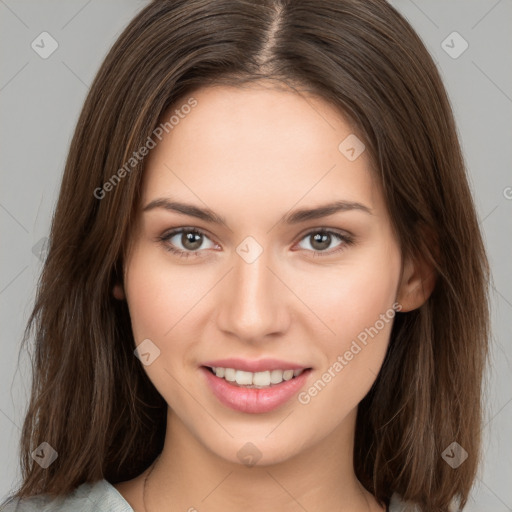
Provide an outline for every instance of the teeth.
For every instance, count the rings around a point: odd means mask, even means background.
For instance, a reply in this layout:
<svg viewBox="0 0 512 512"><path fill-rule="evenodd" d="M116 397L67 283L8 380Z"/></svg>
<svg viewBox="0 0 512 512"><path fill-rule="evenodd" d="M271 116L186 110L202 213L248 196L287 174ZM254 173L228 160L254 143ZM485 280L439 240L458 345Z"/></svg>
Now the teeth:
<svg viewBox="0 0 512 512"><path fill-rule="evenodd" d="M252 383L253 385L262 386L269 386L271 382L270 373L270 371L266 371L262 372L257 372L252 375Z"/></svg>
<svg viewBox="0 0 512 512"><path fill-rule="evenodd" d="M234 369L230 368L225 368L227 369L224 369L225 374L224 376L225 380L232 382L236 381L235 380L235 375L236 373Z"/></svg>
<svg viewBox="0 0 512 512"><path fill-rule="evenodd" d="M290 380L295 377L299 376L303 371L302 369L292 370L277 370L257 372L254 373L241 370L237 370L232 368L212 367L213 371L217 377L222 378L239 386L255 388L268 387L272 385L280 384L281 382Z"/></svg>
<svg viewBox="0 0 512 512"><path fill-rule="evenodd" d="M235 379L238 385L252 385L253 383L253 374L250 372L243 371L241 370L237 370L235 375Z"/></svg>
<svg viewBox="0 0 512 512"><path fill-rule="evenodd" d="M272 370L270 373L270 382L273 384L277 384L283 381L283 370Z"/></svg>
<svg viewBox="0 0 512 512"><path fill-rule="evenodd" d="M288 380L292 379L294 375L294 371L292 370L285 370L283 373L283 379L287 381Z"/></svg>

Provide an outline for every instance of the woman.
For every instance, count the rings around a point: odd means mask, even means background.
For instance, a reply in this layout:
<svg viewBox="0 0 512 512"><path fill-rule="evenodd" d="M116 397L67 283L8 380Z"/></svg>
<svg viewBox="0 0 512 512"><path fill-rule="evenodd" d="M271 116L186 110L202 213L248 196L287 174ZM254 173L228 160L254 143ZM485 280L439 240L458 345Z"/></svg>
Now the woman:
<svg viewBox="0 0 512 512"><path fill-rule="evenodd" d="M396 10L382 0L262 0L248 3L237 0L159 0L145 7L123 32L107 56L89 92L70 148L37 299L27 330L34 329L36 346L33 390L21 440L22 485L5 510L34 510L50 502L49 510L236 510L446 511L466 504L479 462L481 384L488 343L487 262L449 102L436 67L417 34Z"/></svg>

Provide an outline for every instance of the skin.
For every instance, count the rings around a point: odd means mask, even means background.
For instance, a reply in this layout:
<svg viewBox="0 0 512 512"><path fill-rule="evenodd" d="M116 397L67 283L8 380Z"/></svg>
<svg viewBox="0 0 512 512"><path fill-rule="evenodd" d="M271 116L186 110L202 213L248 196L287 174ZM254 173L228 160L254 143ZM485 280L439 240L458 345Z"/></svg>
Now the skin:
<svg viewBox="0 0 512 512"><path fill-rule="evenodd" d="M144 369L169 406L165 446L147 484L146 511L176 510L223 511L318 512L328 510L359 512L384 510L369 492L363 489L355 476L352 462L357 407L375 380L385 356L392 325L391 320L306 406L295 397L274 411L263 414L245 414L223 406L206 386L198 367L207 360L229 357L253 359L272 357L314 368L303 390L309 388L347 350L360 332L371 326L397 301L404 312L419 307L428 296L422 278L430 270L416 262L401 260L400 247L394 235L382 194L372 173L366 151L351 162L338 149L338 144L354 131L337 110L319 98L259 83L241 88L221 86L200 89L193 95L199 103L149 154L142 186L141 204L124 270L124 283L115 285L114 297L128 302L136 345L148 338L160 349L160 356ZM321 206L335 200L359 202L372 211L350 210L291 226L278 222L292 210ZM163 208L141 211L152 199L170 198L208 208L226 219L226 225L217 225ZM197 228L205 233L198 255L184 258L167 251L165 245L192 252L179 233L165 243L157 239L173 228ZM135 510L143 512L142 489L147 470L136 478L114 485ZM252 264L241 258L235 248L248 236L252 236L264 250ZM323 251L312 237L319 228L350 234L356 242L350 246L333 235ZM248 441L254 444L262 455L254 467L245 466L236 454Z"/></svg>

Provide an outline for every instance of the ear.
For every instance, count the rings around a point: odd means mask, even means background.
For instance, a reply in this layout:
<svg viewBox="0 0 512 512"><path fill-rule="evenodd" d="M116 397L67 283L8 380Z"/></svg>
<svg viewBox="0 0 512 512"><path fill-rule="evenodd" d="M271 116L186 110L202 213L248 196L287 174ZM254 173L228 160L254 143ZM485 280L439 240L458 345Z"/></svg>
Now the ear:
<svg viewBox="0 0 512 512"><path fill-rule="evenodd" d="M405 260L403 271L397 294L397 301L402 307L400 311L403 312L411 311L418 308L424 304L430 296L434 288L436 280L436 271L432 264L428 263L425 259L418 257L414 259L412 257Z"/></svg>
<svg viewBox="0 0 512 512"><path fill-rule="evenodd" d="M113 295L116 299L120 300L124 300L125 298L124 288L123 288L122 284L116 283L113 288Z"/></svg>

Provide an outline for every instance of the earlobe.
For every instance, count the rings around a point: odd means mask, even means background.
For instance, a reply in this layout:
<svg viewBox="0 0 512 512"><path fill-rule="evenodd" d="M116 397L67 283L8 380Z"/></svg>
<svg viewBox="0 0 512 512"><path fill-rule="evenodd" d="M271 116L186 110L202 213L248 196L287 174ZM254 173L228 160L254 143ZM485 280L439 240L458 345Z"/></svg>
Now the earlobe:
<svg viewBox="0 0 512 512"><path fill-rule="evenodd" d="M397 302L402 306L400 311L403 312L411 311L420 307L428 300L434 288L436 280L436 272L434 268L431 264L420 258L416 259L408 258L405 263L401 281L397 295Z"/></svg>
<svg viewBox="0 0 512 512"><path fill-rule="evenodd" d="M116 283L113 288L113 295L116 299L120 300L124 300L125 298L124 289L122 285L117 283Z"/></svg>

